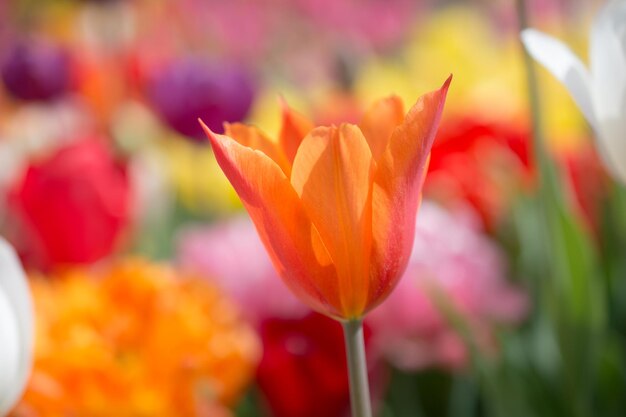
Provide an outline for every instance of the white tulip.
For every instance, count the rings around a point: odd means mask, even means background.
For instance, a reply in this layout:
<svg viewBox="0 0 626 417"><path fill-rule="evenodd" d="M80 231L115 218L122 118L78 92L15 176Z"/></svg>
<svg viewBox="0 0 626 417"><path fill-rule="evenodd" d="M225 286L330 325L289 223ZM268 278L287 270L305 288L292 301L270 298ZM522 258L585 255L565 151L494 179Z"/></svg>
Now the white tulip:
<svg viewBox="0 0 626 417"><path fill-rule="evenodd" d="M31 297L25 274L13 249L4 239L0 238L0 416L4 416L15 404L20 397L25 386L30 373L32 362L34 331L33 311Z"/></svg>
<svg viewBox="0 0 626 417"><path fill-rule="evenodd" d="M529 54L547 69L566 86L575 102L596 133L598 149L611 173L622 183L626 183L626 0L614 0L608 2L600 11L594 20L591 31L589 59L591 64L589 70L568 47L558 40L534 29L527 29L522 32L522 40Z"/></svg>

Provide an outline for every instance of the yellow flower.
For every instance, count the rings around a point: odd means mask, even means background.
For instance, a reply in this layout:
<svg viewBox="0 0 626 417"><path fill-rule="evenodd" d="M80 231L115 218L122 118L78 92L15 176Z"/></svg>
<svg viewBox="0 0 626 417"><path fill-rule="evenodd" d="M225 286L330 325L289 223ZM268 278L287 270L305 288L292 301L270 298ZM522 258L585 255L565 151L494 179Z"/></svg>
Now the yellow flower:
<svg viewBox="0 0 626 417"><path fill-rule="evenodd" d="M357 94L366 102L392 90L407 100L437 82L442 72L456 73L455 87L448 97L446 114L450 117L463 113L470 113L477 117L494 118L501 120L517 120L527 116L528 102L522 51L516 31L498 31L478 10L466 6L446 7L434 13L417 28L411 40L398 59L390 60L373 59L359 75L356 84ZM541 78L543 108L547 137L554 141L561 142L580 137L587 129L574 104L564 88L542 71Z"/></svg>
<svg viewBox="0 0 626 417"><path fill-rule="evenodd" d="M209 146L203 146L184 140L171 140L164 145L163 152L169 163L168 167L171 175L172 184L180 203L188 210L196 214L210 214L231 212L241 208L241 204L233 189L226 178L222 173Z"/></svg>

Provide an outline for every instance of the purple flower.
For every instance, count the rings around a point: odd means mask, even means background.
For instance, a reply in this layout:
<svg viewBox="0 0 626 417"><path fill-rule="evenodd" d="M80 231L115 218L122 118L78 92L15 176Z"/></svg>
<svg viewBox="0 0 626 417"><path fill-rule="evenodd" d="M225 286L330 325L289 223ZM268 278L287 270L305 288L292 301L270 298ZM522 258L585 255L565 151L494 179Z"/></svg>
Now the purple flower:
<svg viewBox="0 0 626 417"><path fill-rule="evenodd" d="M0 63L0 71L2 79L8 93L18 99L32 101L46 101L54 99L62 95L69 89L71 82L71 66L69 53L61 47L41 40L19 40L11 46Z"/></svg>
<svg viewBox="0 0 626 417"><path fill-rule="evenodd" d="M493 351L494 345L493 336L494 326L500 324L514 324L523 319L528 309L526 294L508 283L505 274L504 258L496 246L463 216L453 215L432 203L424 202L420 210L417 220L413 251L405 274L388 300L370 314L368 322L373 331L373 347L393 364L401 369L414 370L435 365L453 368L463 367L467 363L468 353L466 342L450 322L449 311L459 317L470 332L473 342L484 352Z"/></svg>
<svg viewBox="0 0 626 417"><path fill-rule="evenodd" d="M209 61L198 58L185 58L171 62L153 76L148 84L148 96L154 108L170 127L183 135L204 142L205 136L198 122L199 117L214 131L223 132L223 123L242 121L247 115L254 99L254 89L252 80L248 73L240 67L229 64Z"/></svg>

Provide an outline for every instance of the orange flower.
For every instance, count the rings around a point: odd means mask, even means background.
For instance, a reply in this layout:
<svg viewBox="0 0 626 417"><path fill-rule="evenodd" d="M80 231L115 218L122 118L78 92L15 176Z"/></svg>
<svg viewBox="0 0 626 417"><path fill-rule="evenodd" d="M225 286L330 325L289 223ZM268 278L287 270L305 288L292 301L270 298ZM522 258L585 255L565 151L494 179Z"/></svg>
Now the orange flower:
<svg viewBox="0 0 626 417"><path fill-rule="evenodd" d="M169 267L135 259L128 259L95 271L81 268L57 274L54 279L32 276L31 284L36 312L37 326L34 367L23 398L15 410L14 416L120 416L230 416L229 408L236 403L253 378L261 347L255 331L242 320L236 307L222 293L199 278L183 275Z"/></svg>
<svg viewBox="0 0 626 417"><path fill-rule="evenodd" d="M405 267L412 247L416 215L429 156L451 78L440 89L425 95L404 115L402 100L395 96L378 101L366 113L358 126L350 124L314 128L308 120L284 106L282 128L277 142L255 128L239 124L225 125L225 135L214 134L203 124L212 145L217 161L244 203L280 275L295 294L313 309L338 319L357 319L377 305L390 293Z"/></svg>

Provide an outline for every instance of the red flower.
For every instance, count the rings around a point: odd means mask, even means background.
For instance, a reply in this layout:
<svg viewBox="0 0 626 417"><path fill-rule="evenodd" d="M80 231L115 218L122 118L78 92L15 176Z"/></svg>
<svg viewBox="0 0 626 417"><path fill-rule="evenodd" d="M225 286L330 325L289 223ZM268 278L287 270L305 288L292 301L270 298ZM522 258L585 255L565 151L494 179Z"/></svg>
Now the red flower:
<svg viewBox="0 0 626 417"><path fill-rule="evenodd" d="M274 417L338 417L346 415L349 409L349 387L342 329L340 324L315 312L301 319L271 319L264 322L260 329L264 353L257 372L258 383L262 391ZM366 343L370 335L366 330Z"/></svg>
<svg viewBox="0 0 626 417"><path fill-rule="evenodd" d="M424 195L447 205L469 204L478 212L486 229L491 232L505 216L515 194L532 187L535 174L532 159L531 135L529 127L522 122L492 121L466 116L443 120L432 149L429 170L424 187ZM560 165L563 183L567 186L567 195L577 211L593 231L598 230L599 204L607 191L608 179L597 156L590 145L582 143L582 138L560 138L566 143L577 143L573 146L552 147L552 156Z"/></svg>
<svg viewBox="0 0 626 417"><path fill-rule="evenodd" d="M530 138L527 128L522 125L510 123L498 123L467 117L463 117L443 122L432 149L429 171L426 178L424 191L425 195L447 204L468 203L478 211L487 229L492 229L506 212L511 194L520 186L528 183L531 177L531 169L529 160Z"/></svg>
<svg viewBox="0 0 626 417"><path fill-rule="evenodd" d="M86 139L65 146L46 159L31 164L9 193L9 209L13 221L8 232L25 261L40 267L71 263L89 263L108 255L113 249L129 217L130 205L130 188L125 169L115 162L111 153L104 143L93 139Z"/></svg>

